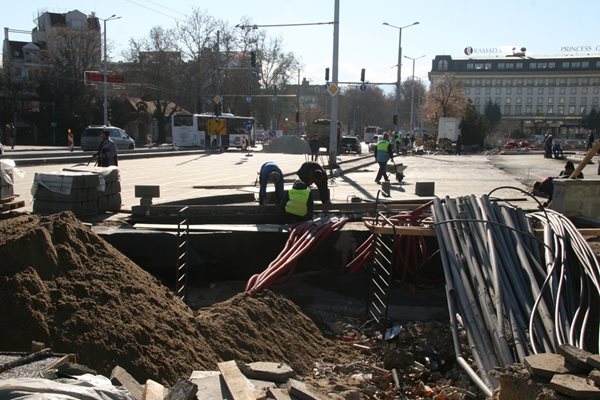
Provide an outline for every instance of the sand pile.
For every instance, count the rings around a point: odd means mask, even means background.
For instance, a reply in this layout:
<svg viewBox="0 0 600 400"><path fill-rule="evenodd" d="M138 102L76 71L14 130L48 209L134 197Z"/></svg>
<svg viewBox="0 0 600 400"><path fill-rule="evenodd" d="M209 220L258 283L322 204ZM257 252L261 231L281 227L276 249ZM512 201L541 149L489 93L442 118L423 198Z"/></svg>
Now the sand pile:
<svg viewBox="0 0 600 400"><path fill-rule="evenodd" d="M33 340L44 342L56 352L78 353L79 361L107 375L117 363L142 382L150 378L169 385L190 374L192 370L214 370L218 361L227 360L287 362L301 373L310 371L314 361L334 352L332 343L323 338L314 323L291 302L282 297L269 292L258 298L247 297L242 294L203 310L196 315L157 280L136 265L82 224L69 212L44 217L24 215L0 221L0 351L28 351Z"/></svg>
<svg viewBox="0 0 600 400"><path fill-rule="evenodd" d="M299 373L307 373L311 371L316 360L335 356L334 343L324 338L312 320L302 313L294 303L269 291L265 291L262 295L255 297L239 294L224 302L212 306L199 312L196 317L203 335L217 354L225 360L234 359L247 362L258 361L256 356L260 354L260 361L284 362L291 366Z"/></svg>
<svg viewBox="0 0 600 400"><path fill-rule="evenodd" d="M263 147L263 151L269 153L299 154L310 154L310 148L307 142L296 136L281 136L274 141L270 144Z"/></svg>

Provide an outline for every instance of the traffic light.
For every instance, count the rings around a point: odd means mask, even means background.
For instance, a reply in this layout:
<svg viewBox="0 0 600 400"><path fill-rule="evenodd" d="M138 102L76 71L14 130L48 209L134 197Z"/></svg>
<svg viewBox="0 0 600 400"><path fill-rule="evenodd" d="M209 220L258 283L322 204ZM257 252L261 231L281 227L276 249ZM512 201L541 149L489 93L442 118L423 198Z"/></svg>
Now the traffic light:
<svg viewBox="0 0 600 400"><path fill-rule="evenodd" d="M329 68L326 68L325 71L325 81L328 82L329 80Z"/></svg>
<svg viewBox="0 0 600 400"><path fill-rule="evenodd" d="M361 69L361 79L360 77L361 82L365 82L365 69L363 69L365 68Z"/></svg>
<svg viewBox="0 0 600 400"><path fill-rule="evenodd" d="M251 66L252 68L256 68L256 53L255 51L251 51L250 54L251 62Z"/></svg>

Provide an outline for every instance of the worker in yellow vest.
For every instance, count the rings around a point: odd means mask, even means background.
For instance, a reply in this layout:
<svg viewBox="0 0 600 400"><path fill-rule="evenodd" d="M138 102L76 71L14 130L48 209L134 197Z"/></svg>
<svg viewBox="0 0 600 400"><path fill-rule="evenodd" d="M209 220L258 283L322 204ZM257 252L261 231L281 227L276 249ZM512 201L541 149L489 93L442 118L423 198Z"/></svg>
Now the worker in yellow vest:
<svg viewBox="0 0 600 400"><path fill-rule="evenodd" d="M300 221L312 219L313 215L314 203L310 189L307 186L302 180L296 180L293 185L292 189L291 189L285 193L283 202L285 214L293 221Z"/></svg>
<svg viewBox="0 0 600 400"><path fill-rule="evenodd" d="M379 165L379 169L375 179L375 182L379 184L382 177L383 177L385 181L389 181L386 170L387 163L389 159L393 159L393 147L388 138L388 133L386 133L381 140L377 143L374 154L376 161Z"/></svg>

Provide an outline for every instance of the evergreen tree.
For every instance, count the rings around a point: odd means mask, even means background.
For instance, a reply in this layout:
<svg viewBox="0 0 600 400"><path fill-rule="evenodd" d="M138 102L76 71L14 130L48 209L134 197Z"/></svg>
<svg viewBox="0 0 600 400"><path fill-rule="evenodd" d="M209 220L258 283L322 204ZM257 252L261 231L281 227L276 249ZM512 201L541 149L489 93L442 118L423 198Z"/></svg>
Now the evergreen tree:
<svg viewBox="0 0 600 400"><path fill-rule="evenodd" d="M466 108L465 113L460 125L461 133L464 146L465 145L471 145L475 144L483 146L485 137L489 131L489 123L487 119L478 112L471 102L469 102Z"/></svg>
<svg viewBox="0 0 600 400"><path fill-rule="evenodd" d="M489 124L490 129L494 129L497 125L501 118L501 112L500 107L497 103L493 103L489 99L484 106L484 115L487 120Z"/></svg>

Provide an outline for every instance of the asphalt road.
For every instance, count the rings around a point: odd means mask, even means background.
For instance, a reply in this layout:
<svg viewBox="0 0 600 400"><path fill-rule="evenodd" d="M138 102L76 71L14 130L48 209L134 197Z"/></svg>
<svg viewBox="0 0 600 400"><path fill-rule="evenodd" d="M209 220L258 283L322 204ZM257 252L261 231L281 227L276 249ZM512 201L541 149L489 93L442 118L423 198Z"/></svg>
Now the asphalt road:
<svg viewBox="0 0 600 400"><path fill-rule="evenodd" d="M134 185L159 185L161 197L153 203L170 202L185 199L245 192L257 193L255 184L258 170L264 162L274 161L281 167L289 180L293 180L295 172L306 159L306 155L297 155L273 153L229 151L224 153L208 153L197 150L189 153L171 152L159 158L154 157L148 152L139 154L137 158L120 158L120 165L123 210L129 210L140 201L134 195ZM435 182L435 196L441 197L448 196L483 195L500 186L509 186L528 191L535 180L545 176L557 176L564 165L564 160L545 159L541 154L495 155L474 154L457 156L453 155L427 154L416 156L396 157L396 164L403 163L406 167L404 180L399 184L392 176L391 200L408 200L418 198L415 194L416 182ZM348 202L352 195L373 201L381 186L373 182L378 168L372 155L339 155L342 169L348 171L341 174L330 186L333 202ZM71 164L55 163L40 150L35 153L46 162L40 164L19 167L15 178L15 192L25 203L25 210L32 210L32 200L31 189L35 174L39 172L59 171ZM498 197L506 198L525 197L522 193L507 188L495 193ZM583 170L587 179L598 179L595 165L589 165ZM573 160L581 159L584 153L568 156ZM198 190L195 186L205 187Z"/></svg>

